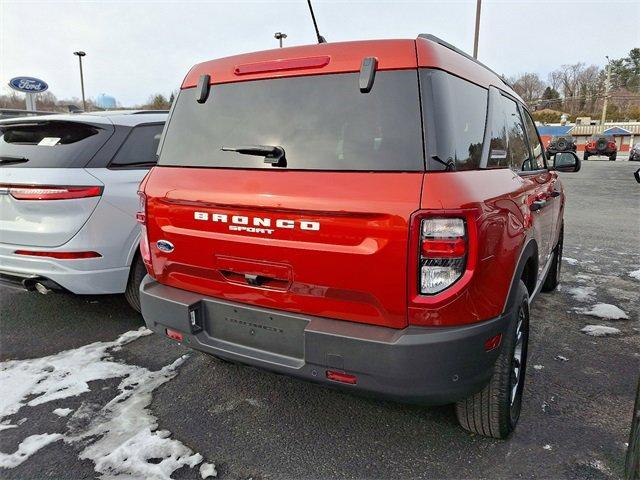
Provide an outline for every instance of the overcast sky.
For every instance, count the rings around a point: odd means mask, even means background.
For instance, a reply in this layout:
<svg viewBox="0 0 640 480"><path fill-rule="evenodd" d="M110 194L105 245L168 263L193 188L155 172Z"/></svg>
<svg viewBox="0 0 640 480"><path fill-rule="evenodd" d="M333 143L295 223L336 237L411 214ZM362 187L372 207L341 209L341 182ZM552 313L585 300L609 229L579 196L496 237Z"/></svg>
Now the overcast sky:
<svg viewBox="0 0 640 480"><path fill-rule="evenodd" d="M86 95L92 98L103 92L113 96L124 106L144 103L152 92L168 94L179 86L188 69L195 63L218 57L277 47L273 32L287 32L286 46L315 43L315 35L305 0L285 1L56 1L0 0L0 91L7 93L9 78L21 75L38 77L48 82L51 91L59 98L80 97L80 87L77 59L71 52L81 49L88 53L84 60ZM478 58L495 70L508 76L527 71L537 72L543 76L561 64L581 62L603 65L605 55L615 58L625 56L632 47L640 47L640 0L600 1L499 1L483 0ZM320 31L329 42L381 38L415 38L418 33L432 33L468 52L472 52L475 9L475 1L347 1L313 0Z"/></svg>

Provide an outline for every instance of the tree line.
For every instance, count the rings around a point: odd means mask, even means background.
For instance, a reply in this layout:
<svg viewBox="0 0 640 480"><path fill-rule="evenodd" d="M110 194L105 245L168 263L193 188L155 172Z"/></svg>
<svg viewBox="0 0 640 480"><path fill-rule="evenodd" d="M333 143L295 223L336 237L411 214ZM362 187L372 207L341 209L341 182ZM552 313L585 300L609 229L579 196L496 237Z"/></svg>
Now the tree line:
<svg viewBox="0 0 640 480"><path fill-rule="evenodd" d="M599 119L601 115L606 89L607 68L579 63L563 65L549 73L545 81L536 73L526 72L507 79L513 88L534 111L533 115L535 119L544 122L558 122L563 113L572 118L583 116L588 116ZM611 78L606 119L610 121L619 121L640 120L640 48L633 48L626 57L611 60Z"/></svg>
<svg viewBox="0 0 640 480"><path fill-rule="evenodd" d="M65 99L58 99L51 91L37 94L36 99L37 109L41 111L58 112L68 112L74 109L82 109L82 100L76 97ZM124 107L120 104L116 105L116 109L166 110L170 108L171 104L175 98L176 92L171 92L168 97L163 94L159 93L150 96L145 103L132 106L133 107ZM25 109L26 105L25 100L25 95L14 91L7 94L0 95L0 108L11 109ZM97 111L102 110L93 98L86 98L87 111Z"/></svg>

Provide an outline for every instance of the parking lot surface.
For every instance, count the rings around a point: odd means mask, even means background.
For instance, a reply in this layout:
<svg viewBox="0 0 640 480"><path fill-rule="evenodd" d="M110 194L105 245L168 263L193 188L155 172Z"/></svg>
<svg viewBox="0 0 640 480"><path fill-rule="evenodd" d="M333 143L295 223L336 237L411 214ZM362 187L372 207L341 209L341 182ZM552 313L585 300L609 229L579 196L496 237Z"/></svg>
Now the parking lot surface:
<svg viewBox="0 0 640 480"><path fill-rule="evenodd" d="M565 257L560 291L539 295L532 308L530 350L522 416L518 428L508 441L497 441L468 434L457 425L452 407L427 408L359 397L251 368L222 362L145 331L120 336L144 325L119 296L85 297L59 294L41 295L0 288L0 390L0 463L1 478L91 478L103 476L148 478L172 473L172 478L201 478L216 469L218 478L541 478L621 478L635 388L640 370L640 217L640 186L633 178L636 162L587 161L579 174L561 174L568 198L565 216ZM590 325L617 329L609 336L590 336L580 330Z"/></svg>

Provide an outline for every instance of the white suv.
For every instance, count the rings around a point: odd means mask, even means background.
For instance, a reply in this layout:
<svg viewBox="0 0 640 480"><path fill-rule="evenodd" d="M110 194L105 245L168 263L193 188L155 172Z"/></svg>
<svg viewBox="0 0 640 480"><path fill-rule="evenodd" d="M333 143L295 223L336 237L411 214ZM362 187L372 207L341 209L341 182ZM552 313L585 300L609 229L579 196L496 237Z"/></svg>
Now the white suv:
<svg viewBox="0 0 640 480"><path fill-rule="evenodd" d="M138 285L146 272L138 252L140 233L135 214L138 208L137 188L146 173L156 163L156 151L167 115L163 112L135 111L114 111L85 114L67 114L20 118L0 121L0 284L47 293L52 290L65 290L78 294L109 294L124 293L131 306L139 311Z"/></svg>

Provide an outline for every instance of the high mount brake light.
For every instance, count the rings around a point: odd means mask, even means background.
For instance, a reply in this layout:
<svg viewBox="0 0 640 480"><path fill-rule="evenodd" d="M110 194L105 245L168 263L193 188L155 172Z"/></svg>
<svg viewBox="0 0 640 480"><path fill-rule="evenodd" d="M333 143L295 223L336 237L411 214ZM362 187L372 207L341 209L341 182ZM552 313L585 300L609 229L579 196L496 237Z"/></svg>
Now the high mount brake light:
<svg viewBox="0 0 640 480"><path fill-rule="evenodd" d="M248 64L235 65L234 72L235 75L241 75L263 73L291 70L297 70L313 68L320 68L329 64L331 56L318 56L314 57L309 57L289 59L272 60Z"/></svg>
<svg viewBox="0 0 640 480"><path fill-rule="evenodd" d="M420 231L419 278L419 293L423 295L433 295L442 291L454 284L463 274L465 270L468 245L465 221L460 218L434 218L421 219Z"/></svg>
<svg viewBox="0 0 640 480"><path fill-rule="evenodd" d="M0 189L7 191L7 193L17 200L62 200L102 196L103 186L54 186L28 185L0 184Z"/></svg>

